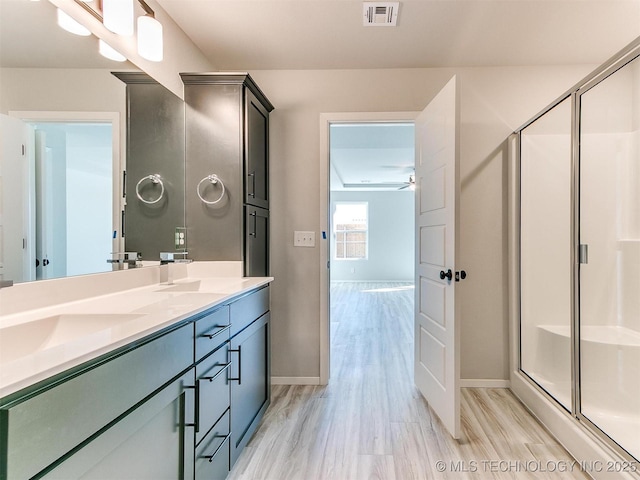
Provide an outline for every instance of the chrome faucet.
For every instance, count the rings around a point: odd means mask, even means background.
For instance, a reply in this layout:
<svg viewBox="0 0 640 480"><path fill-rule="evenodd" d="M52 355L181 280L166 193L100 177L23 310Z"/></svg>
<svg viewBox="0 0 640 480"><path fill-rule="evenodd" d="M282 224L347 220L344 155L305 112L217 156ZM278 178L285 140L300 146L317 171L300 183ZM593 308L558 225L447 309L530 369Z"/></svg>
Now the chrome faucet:
<svg viewBox="0 0 640 480"><path fill-rule="evenodd" d="M126 268L135 268L141 265L138 263L141 261L142 257L141 253L135 252L111 252L112 258L107 259L107 263L115 264L119 264L119 270L125 263L128 267Z"/></svg>
<svg viewBox="0 0 640 480"><path fill-rule="evenodd" d="M163 265L170 263L191 263L192 261L191 259L187 259L188 252L184 251L178 252L160 252L160 264ZM184 257L182 258L175 258L176 255Z"/></svg>
<svg viewBox="0 0 640 480"><path fill-rule="evenodd" d="M160 283L164 284L173 285L173 267L169 264L182 263L191 263L192 260L186 258L188 252L185 251L181 252L161 252L160 255ZM175 258L176 255L184 257L182 258Z"/></svg>

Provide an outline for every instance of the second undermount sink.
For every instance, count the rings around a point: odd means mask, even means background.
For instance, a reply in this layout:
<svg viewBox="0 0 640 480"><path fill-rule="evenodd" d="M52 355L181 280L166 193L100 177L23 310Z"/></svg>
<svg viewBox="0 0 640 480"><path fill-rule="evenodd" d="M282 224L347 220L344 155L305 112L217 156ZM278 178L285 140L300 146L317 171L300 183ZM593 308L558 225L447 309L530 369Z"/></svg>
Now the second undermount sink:
<svg viewBox="0 0 640 480"><path fill-rule="evenodd" d="M171 285L163 285L155 292L172 292L176 293L183 292L192 292L215 293L225 294L235 292L249 284L250 279L240 278L209 278L207 279L201 279L186 281L177 281Z"/></svg>
<svg viewBox="0 0 640 480"><path fill-rule="evenodd" d="M53 348L60 345L91 334L106 330L141 317L144 314L64 314L52 316L0 329L0 363L7 363L27 355Z"/></svg>

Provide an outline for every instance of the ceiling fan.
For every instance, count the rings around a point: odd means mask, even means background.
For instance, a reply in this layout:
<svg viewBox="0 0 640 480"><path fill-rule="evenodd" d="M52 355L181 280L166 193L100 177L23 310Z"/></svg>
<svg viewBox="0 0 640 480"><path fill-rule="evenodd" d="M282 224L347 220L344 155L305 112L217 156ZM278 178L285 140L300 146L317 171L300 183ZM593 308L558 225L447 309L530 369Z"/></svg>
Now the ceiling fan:
<svg viewBox="0 0 640 480"><path fill-rule="evenodd" d="M415 188L415 174L413 173L409 175L409 181L407 182L403 182L406 184L405 185L399 188L398 189L398 190L402 190L408 188L412 189L413 191Z"/></svg>

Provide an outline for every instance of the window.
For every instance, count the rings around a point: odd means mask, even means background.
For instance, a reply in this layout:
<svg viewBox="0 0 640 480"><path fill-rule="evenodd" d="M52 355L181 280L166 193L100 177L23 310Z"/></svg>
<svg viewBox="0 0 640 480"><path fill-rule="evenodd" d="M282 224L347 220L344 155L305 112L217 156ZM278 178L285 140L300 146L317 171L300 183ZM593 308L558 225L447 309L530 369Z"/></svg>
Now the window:
<svg viewBox="0 0 640 480"><path fill-rule="evenodd" d="M336 259L366 259L368 247L368 202L362 202L360 203L336 203L333 218L334 246L334 254Z"/></svg>

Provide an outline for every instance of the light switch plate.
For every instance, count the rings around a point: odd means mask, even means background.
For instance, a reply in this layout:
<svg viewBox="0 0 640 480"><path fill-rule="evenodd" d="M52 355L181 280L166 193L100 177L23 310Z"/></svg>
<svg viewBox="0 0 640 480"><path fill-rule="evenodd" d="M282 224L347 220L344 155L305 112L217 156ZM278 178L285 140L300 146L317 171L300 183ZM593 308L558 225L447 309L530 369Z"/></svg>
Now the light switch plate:
<svg viewBox="0 0 640 480"><path fill-rule="evenodd" d="M311 231L294 231L294 247L315 247L315 232Z"/></svg>

